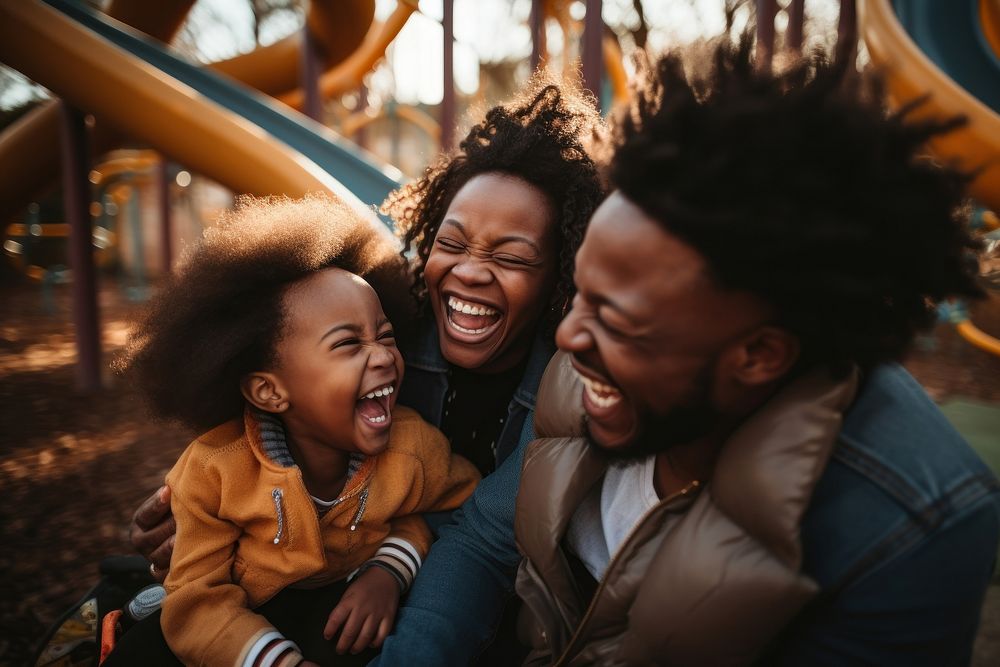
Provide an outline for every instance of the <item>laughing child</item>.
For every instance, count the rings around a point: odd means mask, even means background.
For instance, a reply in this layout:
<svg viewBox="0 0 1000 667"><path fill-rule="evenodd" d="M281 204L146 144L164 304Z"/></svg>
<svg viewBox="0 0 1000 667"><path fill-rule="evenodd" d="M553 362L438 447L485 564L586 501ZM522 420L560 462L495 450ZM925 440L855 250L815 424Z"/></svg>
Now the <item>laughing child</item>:
<svg viewBox="0 0 1000 667"><path fill-rule="evenodd" d="M132 376L157 415L205 432L187 448L167 477L177 532L161 619L141 622L124 635L105 665L147 663L153 656L198 665L292 665L345 660L340 654L379 646L391 629L400 595L408 588L431 541L420 512L454 509L470 494L478 478L472 464L451 454L445 437L409 409L394 404L404 367L392 330L373 285L388 293L398 283L399 259L390 237L340 204L318 196L304 199L244 199L222 224L209 232L149 305L119 366Z"/></svg>

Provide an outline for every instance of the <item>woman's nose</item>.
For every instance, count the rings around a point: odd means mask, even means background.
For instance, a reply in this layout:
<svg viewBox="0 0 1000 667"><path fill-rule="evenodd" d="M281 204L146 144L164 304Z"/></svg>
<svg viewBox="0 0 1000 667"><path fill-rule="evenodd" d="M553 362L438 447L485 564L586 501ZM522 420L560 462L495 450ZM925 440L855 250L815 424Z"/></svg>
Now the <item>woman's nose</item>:
<svg viewBox="0 0 1000 667"><path fill-rule="evenodd" d="M492 281L493 275L489 265L489 260L469 255L465 255L452 270L453 275L465 284L470 285L475 285L488 283Z"/></svg>

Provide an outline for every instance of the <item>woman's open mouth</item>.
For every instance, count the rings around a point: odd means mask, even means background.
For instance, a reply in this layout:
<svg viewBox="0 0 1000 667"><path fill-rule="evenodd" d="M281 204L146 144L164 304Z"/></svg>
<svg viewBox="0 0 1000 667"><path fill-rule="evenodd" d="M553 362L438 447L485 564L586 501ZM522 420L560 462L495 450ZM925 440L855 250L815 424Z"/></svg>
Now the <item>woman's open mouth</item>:
<svg viewBox="0 0 1000 667"><path fill-rule="evenodd" d="M364 394L357 399L356 410L364 422L376 428L382 428L391 423L391 395L395 390L391 383L379 387Z"/></svg>
<svg viewBox="0 0 1000 667"><path fill-rule="evenodd" d="M497 329L503 317L502 313L495 308L485 304L464 300L449 295L447 299L446 317L448 324L448 331L457 339L464 342L478 342L484 339Z"/></svg>

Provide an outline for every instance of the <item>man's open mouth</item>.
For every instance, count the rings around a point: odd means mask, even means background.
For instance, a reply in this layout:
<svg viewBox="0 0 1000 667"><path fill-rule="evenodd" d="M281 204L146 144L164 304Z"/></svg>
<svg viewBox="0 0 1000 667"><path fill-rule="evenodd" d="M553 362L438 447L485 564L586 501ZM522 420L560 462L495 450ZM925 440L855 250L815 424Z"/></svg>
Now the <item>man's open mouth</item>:
<svg viewBox="0 0 1000 667"><path fill-rule="evenodd" d="M364 394L358 398L356 410L364 420L371 424L381 424L386 422L390 415L390 396L394 391L394 386L390 383L379 387Z"/></svg>
<svg viewBox="0 0 1000 667"><path fill-rule="evenodd" d="M466 336L473 336L480 337L490 333L497 327L502 319L502 313L494 307L484 304L460 299L454 296L448 296L446 317L450 328Z"/></svg>
<svg viewBox="0 0 1000 667"><path fill-rule="evenodd" d="M600 408L608 408L620 402L622 398L621 392L614 387L589 377L581 373L577 369L577 374L580 378L584 386L586 398L596 406Z"/></svg>

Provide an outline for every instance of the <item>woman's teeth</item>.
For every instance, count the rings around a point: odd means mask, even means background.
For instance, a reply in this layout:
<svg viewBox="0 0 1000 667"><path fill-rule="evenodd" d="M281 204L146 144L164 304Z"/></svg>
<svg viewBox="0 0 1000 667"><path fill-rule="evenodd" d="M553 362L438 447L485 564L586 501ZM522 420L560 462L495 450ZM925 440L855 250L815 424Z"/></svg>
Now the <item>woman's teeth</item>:
<svg viewBox="0 0 1000 667"><path fill-rule="evenodd" d="M480 334L489 330L498 320L498 311L487 305L465 302L452 296L448 300L448 307L452 314L448 319L449 324L458 331L467 334ZM461 314L466 324L470 324L469 318L490 318L484 320L484 327L472 327L464 326L455 321L454 314Z"/></svg>
<svg viewBox="0 0 1000 667"><path fill-rule="evenodd" d="M371 423L381 423L385 422L387 417L383 413L383 415L373 418L365 417L365 419Z"/></svg>
<svg viewBox="0 0 1000 667"><path fill-rule="evenodd" d="M583 383L588 397L593 403L600 407L609 407L616 404L621 400L622 396L618 390L611 386L594 380L578 373L578 375Z"/></svg>
<svg viewBox="0 0 1000 667"><path fill-rule="evenodd" d="M498 312L494 309L484 305L464 302L454 297L449 297L448 303L448 307L455 311L467 314L483 316L489 316L494 315Z"/></svg>
<svg viewBox="0 0 1000 667"><path fill-rule="evenodd" d="M378 397L386 396L393 393L394 390L392 385L387 385L387 386L377 389L372 392L367 393L364 398L372 399Z"/></svg>

